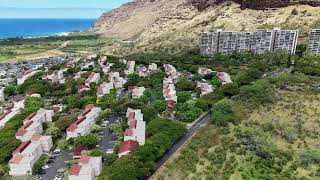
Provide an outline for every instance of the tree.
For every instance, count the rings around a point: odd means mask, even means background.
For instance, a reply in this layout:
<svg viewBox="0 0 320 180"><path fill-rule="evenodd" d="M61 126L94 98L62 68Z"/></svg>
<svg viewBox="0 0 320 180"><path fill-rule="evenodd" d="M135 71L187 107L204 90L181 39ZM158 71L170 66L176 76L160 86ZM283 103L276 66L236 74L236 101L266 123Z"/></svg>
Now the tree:
<svg viewBox="0 0 320 180"><path fill-rule="evenodd" d="M186 118L188 119L185 119L185 122L191 122L195 120L196 119L201 115L202 111L200 108L194 108L186 112Z"/></svg>
<svg viewBox="0 0 320 180"><path fill-rule="evenodd" d="M51 135L53 139L57 138L59 136L60 132L59 128L56 127L54 123L50 123L48 126L48 127L45 132L46 135Z"/></svg>
<svg viewBox="0 0 320 180"><path fill-rule="evenodd" d="M74 142L75 146L81 146L90 147L94 147L98 144L99 140L98 136L94 134L90 134L86 135L75 138Z"/></svg>
<svg viewBox="0 0 320 180"><path fill-rule="evenodd" d="M156 111L160 113L161 112L162 112L166 109L166 105L164 101L160 100L156 100L154 103L154 107Z"/></svg>
<svg viewBox="0 0 320 180"><path fill-rule="evenodd" d="M5 96L9 97L16 94L17 87L13 85L7 85L4 90L4 92Z"/></svg>
<svg viewBox="0 0 320 180"><path fill-rule="evenodd" d="M73 123L76 119L76 115L66 115L68 116L63 116L59 117L59 119L58 120L54 122L56 128L57 127L60 131L61 132L65 132L67 128L68 128L71 123Z"/></svg>
<svg viewBox="0 0 320 180"><path fill-rule="evenodd" d="M109 94L107 94L102 97L97 99L96 104L103 109L111 108L116 101L116 90L111 90Z"/></svg>
<svg viewBox="0 0 320 180"><path fill-rule="evenodd" d="M196 84L192 81L189 80L185 78L181 78L176 84L177 89L181 91L194 91L196 87Z"/></svg>
<svg viewBox="0 0 320 180"><path fill-rule="evenodd" d="M36 97L29 97L26 99L26 103L27 107L26 109L31 112L35 112L39 110L42 105L43 107L44 102L43 102L42 98Z"/></svg>
<svg viewBox="0 0 320 180"><path fill-rule="evenodd" d="M239 92L239 88L237 84L235 83L228 83L230 84L225 84L225 85L221 87L221 89L224 94L224 95L228 96L232 96L238 94Z"/></svg>
<svg viewBox="0 0 320 180"><path fill-rule="evenodd" d="M146 107L142 109L144 118L144 120L147 124L157 116L158 113L152 106L148 107L150 106Z"/></svg>
<svg viewBox="0 0 320 180"><path fill-rule="evenodd" d="M46 164L48 160L48 156L47 154L43 154L35 163L32 169L32 174L35 175L39 173L44 165Z"/></svg>
<svg viewBox="0 0 320 180"><path fill-rule="evenodd" d="M88 153L89 156L95 157L99 157L103 156L103 152L99 149L92 149L94 150L90 150Z"/></svg>
<svg viewBox="0 0 320 180"><path fill-rule="evenodd" d="M213 87L217 88L220 87L221 83L220 82L217 78L216 76L213 76L210 82L213 86Z"/></svg>
<svg viewBox="0 0 320 180"><path fill-rule="evenodd" d="M209 109L208 104L203 98L200 98L196 101L195 106L195 107L199 108L203 111L208 111L208 107Z"/></svg>
<svg viewBox="0 0 320 180"><path fill-rule="evenodd" d="M178 101L179 103L183 103L191 99L191 93L183 91L179 91L181 92L177 92Z"/></svg>
<svg viewBox="0 0 320 180"><path fill-rule="evenodd" d="M212 109L212 117L214 124L215 124L219 126L227 126L229 122L230 123L234 123L240 120L236 112L238 111L237 106L237 105L233 100L227 99L223 99L216 103Z"/></svg>

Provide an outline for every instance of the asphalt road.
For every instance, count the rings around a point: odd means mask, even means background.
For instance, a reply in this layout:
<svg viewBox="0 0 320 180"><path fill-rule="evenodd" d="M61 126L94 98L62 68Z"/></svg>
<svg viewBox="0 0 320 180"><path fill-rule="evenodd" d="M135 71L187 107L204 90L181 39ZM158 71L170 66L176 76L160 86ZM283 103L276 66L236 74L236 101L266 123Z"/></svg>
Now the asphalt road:
<svg viewBox="0 0 320 180"><path fill-rule="evenodd" d="M207 124L210 119L210 113L207 113L199 119L190 127L185 135L173 145L169 151L156 163L156 167L155 168L154 173L158 171L174 154L179 148L183 145L195 134L197 130L206 124Z"/></svg>
<svg viewBox="0 0 320 180"><path fill-rule="evenodd" d="M73 157L70 153L72 152L65 150L61 150L60 155L56 156L54 160L54 163L48 165L52 166L48 169L46 169L46 174L42 175L37 175L41 177L42 177L43 180L53 180L54 178L57 174L57 170L61 168L65 168L66 166L66 162L73 159Z"/></svg>
<svg viewBox="0 0 320 180"><path fill-rule="evenodd" d="M109 127L102 127L100 131L100 133L104 133L99 135L100 139L99 145L101 146L99 148L104 152L105 152L110 149L114 149L115 143L115 141L111 139L113 135L110 130ZM119 116L116 114L112 115L112 116L105 119L109 121L109 125L108 126L111 124L117 123L117 120L119 120Z"/></svg>

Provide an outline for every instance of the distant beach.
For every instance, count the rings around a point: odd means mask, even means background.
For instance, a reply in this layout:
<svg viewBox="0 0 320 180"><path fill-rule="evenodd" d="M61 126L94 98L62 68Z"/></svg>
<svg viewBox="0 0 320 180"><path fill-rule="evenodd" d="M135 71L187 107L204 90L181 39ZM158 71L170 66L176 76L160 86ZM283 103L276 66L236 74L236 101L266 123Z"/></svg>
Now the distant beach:
<svg viewBox="0 0 320 180"><path fill-rule="evenodd" d="M0 19L0 39L7 38L17 38L15 37L26 38L46 37L51 36L67 36L71 32L78 31L89 30L93 24L97 19Z"/></svg>

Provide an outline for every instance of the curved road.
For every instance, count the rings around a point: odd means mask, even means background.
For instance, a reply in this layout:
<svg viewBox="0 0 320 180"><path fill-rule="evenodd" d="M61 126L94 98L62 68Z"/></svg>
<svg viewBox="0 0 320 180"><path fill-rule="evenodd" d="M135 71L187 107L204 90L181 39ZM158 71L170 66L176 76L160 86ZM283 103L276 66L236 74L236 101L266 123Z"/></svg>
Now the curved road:
<svg viewBox="0 0 320 180"><path fill-rule="evenodd" d="M154 172L149 179L153 179L153 175L172 157L178 149L182 147L196 132L197 130L206 124L207 124L210 119L210 113L208 112L200 118L188 129L186 134L174 144L171 148L156 164L156 166Z"/></svg>

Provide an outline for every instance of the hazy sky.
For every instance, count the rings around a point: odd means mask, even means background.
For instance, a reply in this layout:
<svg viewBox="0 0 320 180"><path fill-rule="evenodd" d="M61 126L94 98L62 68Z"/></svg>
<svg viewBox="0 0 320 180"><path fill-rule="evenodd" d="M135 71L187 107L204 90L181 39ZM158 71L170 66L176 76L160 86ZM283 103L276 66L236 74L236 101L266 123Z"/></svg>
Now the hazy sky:
<svg viewBox="0 0 320 180"><path fill-rule="evenodd" d="M104 12L111 9L115 8L126 2L131 0L0 0L0 18L96 18Z"/></svg>

